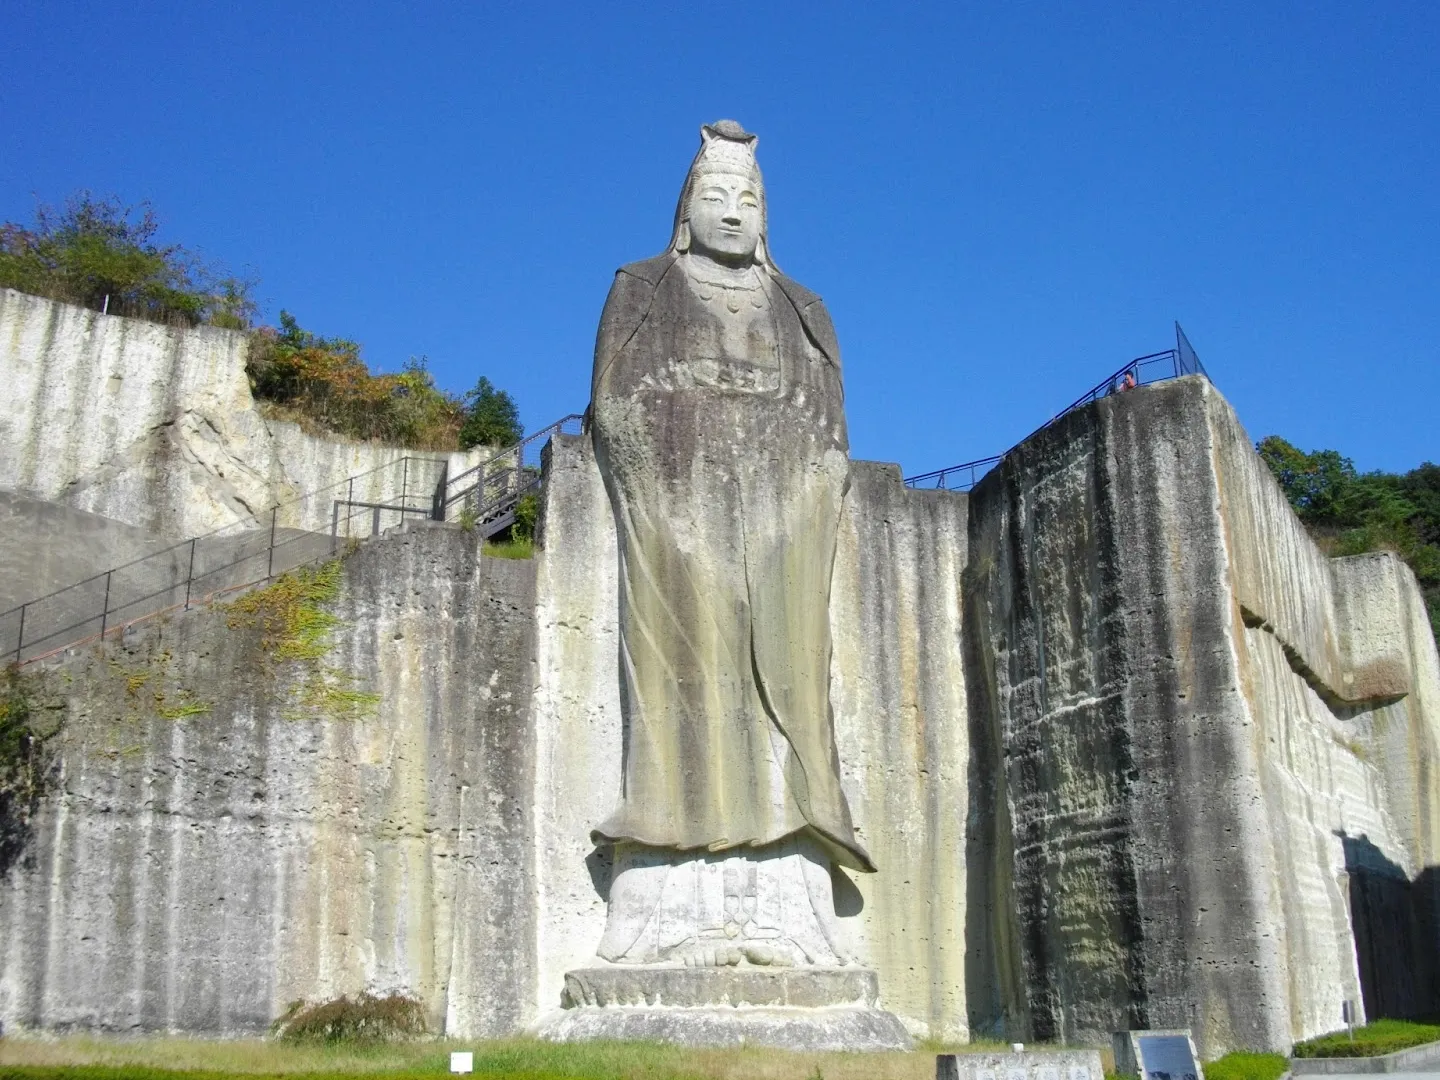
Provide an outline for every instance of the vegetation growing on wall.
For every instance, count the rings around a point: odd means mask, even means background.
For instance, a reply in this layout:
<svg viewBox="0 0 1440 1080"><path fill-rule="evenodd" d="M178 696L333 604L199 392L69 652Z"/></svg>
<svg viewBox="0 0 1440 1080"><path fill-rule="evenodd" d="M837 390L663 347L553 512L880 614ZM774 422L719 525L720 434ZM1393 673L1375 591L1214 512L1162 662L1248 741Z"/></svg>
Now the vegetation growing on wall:
<svg viewBox="0 0 1440 1080"><path fill-rule="evenodd" d="M331 635L340 620L327 608L338 596L341 572L341 562L337 558L315 569L304 568L284 574L268 587L250 592L228 605L227 625L232 629L254 629L260 631L262 647L274 662L294 665L297 680L289 714L293 720L320 713L338 719L358 719L373 712L379 701L379 695L355 689L357 678L353 674L323 663L333 647Z"/></svg>
<svg viewBox="0 0 1440 1080"><path fill-rule="evenodd" d="M148 202L129 207L114 197L99 198L81 191L59 208L40 205L30 226L7 222L0 226L0 286L110 312L188 327L205 323L236 329L248 328L258 309L253 297L254 283L207 264L194 252L181 246L156 244L159 221Z"/></svg>
<svg viewBox="0 0 1440 1080"><path fill-rule="evenodd" d="M1257 451L1275 475L1292 506L1322 549L1334 557L1387 549L1400 555L1414 572L1424 594L1433 631L1440 640L1440 465L1427 462L1402 475L1382 472L1358 473L1352 461L1331 449L1307 453L1275 435L1259 441Z"/></svg>
<svg viewBox="0 0 1440 1080"><path fill-rule="evenodd" d="M35 709L28 680L12 667L0 677L0 877L4 874L24 850L30 835L32 819L44 790L48 774L43 745L53 733L45 734L37 729Z"/></svg>

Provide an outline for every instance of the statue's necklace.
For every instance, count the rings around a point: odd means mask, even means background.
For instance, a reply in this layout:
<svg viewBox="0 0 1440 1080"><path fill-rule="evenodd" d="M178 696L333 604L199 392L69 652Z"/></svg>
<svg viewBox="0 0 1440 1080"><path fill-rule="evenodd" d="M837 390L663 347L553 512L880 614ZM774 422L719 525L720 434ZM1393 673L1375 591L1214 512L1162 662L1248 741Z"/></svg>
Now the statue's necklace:
<svg viewBox="0 0 1440 1080"><path fill-rule="evenodd" d="M694 284L702 297L708 301L715 298L715 294L706 289L718 289L722 291L726 308L733 314L738 314L748 301L758 307L762 305L753 298L746 295L760 290L761 285L753 266L732 276L727 274L723 279L720 275L723 271L712 270L708 274L693 264L686 267L689 279Z"/></svg>

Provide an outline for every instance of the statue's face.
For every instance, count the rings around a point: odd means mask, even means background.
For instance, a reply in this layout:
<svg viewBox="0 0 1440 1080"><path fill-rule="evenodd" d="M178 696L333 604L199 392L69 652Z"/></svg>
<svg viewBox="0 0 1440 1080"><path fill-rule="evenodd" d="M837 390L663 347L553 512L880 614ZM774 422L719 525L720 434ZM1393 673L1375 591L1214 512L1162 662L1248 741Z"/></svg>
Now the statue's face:
<svg viewBox="0 0 1440 1080"><path fill-rule="evenodd" d="M755 184L747 176L719 173L700 176L697 180L689 203L689 224L691 250L728 264L747 264L753 261L761 232L761 215L759 193Z"/></svg>

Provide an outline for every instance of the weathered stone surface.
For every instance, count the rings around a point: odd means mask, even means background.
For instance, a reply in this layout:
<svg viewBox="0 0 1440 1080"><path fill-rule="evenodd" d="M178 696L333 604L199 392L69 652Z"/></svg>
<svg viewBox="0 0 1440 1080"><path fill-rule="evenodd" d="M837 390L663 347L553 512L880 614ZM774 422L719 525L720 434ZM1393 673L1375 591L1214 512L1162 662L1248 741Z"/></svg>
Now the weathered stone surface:
<svg viewBox="0 0 1440 1080"><path fill-rule="evenodd" d="M969 1006L974 1029L1031 1038L1088 1039L1125 1027L1190 1027L1207 1058L1240 1046L1277 1048L1332 1027L1343 998L1360 998L1356 914L1347 903L1346 879L1360 871L1353 852L1362 838L1411 878L1436 862L1434 831L1437 660L1413 577L1392 556L1327 561L1304 535L1223 399L1202 379L1184 379L1104 399L1028 439L971 493L971 559L966 588L976 829L970 839Z"/></svg>
<svg viewBox="0 0 1440 1080"><path fill-rule="evenodd" d="M421 998L436 1030L478 1036L515 1032L525 1021L535 992L531 689L533 564L479 557L476 538L452 527L413 527L365 545L345 562L331 650L317 669L324 684L379 695L372 711L344 715L344 701L298 694L317 672L271 660L257 630L231 629L222 610L199 610L129 635L120 646L82 652L26 678L38 716L64 718L54 741L55 782L20 861L6 869L0 896L0 1016L8 1029L80 1027L115 1032L262 1033L290 1001L395 989Z"/></svg>
<svg viewBox="0 0 1440 1080"><path fill-rule="evenodd" d="M268 508L363 474L353 490L356 500L392 499L409 481L411 492L428 492L434 485L441 461L448 461L452 476L491 453L481 448L464 454L425 453L308 434L296 425L265 419L257 411L245 374L246 334L210 327L179 329L97 312L0 288L0 384L6 388L8 406L0 412L0 488L56 501L179 540L230 525L252 526ZM279 525L328 532L333 494L294 507ZM403 464L406 457L427 458L431 465Z"/></svg>

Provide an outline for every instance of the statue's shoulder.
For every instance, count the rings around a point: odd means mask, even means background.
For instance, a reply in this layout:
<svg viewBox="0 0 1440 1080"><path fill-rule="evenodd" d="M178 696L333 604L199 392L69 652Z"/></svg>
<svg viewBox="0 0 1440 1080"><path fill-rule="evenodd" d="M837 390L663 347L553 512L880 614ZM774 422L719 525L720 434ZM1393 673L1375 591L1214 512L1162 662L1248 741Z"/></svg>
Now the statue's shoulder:
<svg viewBox="0 0 1440 1080"><path fill-rule="evenodd" d="M774 273L774 280L793 304L815 345L838 367L840 360L838 341L831 318L820 296L806 287L782 274Z"/></svg>
<svg viewBox="0 0 1440 1080"><path fill-rule="evenodd" d="M823 305L823 300L819 295L798 282L782 274L774 273L774 278L796 307L801 310L816 304Z"/></svg>
<svg viewBox="0 0 1440 1080"><path fill-rule="evenodd" d="M630 283L647 283L653 290L677 260L674 252L666 252L652 258L626 264L617 270L617 284L626 279L631 279Z"/></svg>

